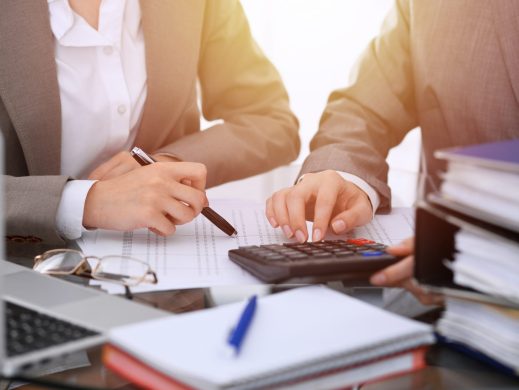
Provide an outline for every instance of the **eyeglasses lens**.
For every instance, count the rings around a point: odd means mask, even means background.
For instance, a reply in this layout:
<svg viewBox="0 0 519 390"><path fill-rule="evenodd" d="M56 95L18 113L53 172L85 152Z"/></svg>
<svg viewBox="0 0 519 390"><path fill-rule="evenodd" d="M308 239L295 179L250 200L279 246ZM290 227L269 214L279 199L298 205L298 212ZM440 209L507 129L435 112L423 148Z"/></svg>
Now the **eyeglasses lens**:
<svg viewBox="0 0 519 390"><path fill-rule="evenodd" d="M129 286L135 285L144 279L149 270L149 268L147 264L131 258L116 256L107 256L102 258L92 274L94 278L108 281L112 281L128 285Z"/></svg>
<svg viewBox="0 0 519 390"><path fill-rule="evenodd" d="M83 255L79 252L67 251L62 252L57 252L50 254L43 259L34 269L41 273L71 273L78 265L83 259Z"/></svg>

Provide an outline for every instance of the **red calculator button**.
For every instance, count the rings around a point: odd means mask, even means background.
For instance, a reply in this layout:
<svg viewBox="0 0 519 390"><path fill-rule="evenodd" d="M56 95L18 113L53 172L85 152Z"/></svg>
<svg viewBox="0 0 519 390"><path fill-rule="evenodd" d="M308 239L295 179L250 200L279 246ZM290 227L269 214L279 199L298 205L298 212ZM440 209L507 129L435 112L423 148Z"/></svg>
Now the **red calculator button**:
<svg viewBox="0 0 519 390"><path fill-rule="evenodd" d="M360 246L363 245L376 243L374 241L363 238L356 238L354 239L348 239L346 242L349 244L358 245Z"/></svg>

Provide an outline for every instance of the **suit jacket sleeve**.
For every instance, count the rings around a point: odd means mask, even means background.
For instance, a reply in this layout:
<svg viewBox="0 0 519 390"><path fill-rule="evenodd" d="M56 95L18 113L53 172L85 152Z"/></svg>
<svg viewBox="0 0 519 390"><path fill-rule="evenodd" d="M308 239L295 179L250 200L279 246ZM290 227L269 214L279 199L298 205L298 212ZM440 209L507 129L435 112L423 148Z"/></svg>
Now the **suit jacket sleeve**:
<svg viewBox="0 0 519 390"><path fill-rule="evenodd" d="M63 189L69 178L65 176L32 176L16 177L4 175L4 179L6 202L5 200L6 216L6 232L7 236L19 236L25 239L34 239L41 240L47 244L63 244L64 240L59 235L56 228L56 215Z"/></svg>
<svg viewBox="0 0 519 390"><path fill-rule="evenodd" d="M387 182L388 167L385 160L389 149L401 142L406 133L417 125L409 36L409 1L400 0L386 18L381 33L371 43L360 59L354 72L351 86L332 92L322 117L319 130L311 142L311 153L304 162L301 174L331 169L350 173L362 178L378 192L381 201L380 209L386 211L390 208L391 194Z"/></svg>
<svg viewBox="0 0 519 390"><path fill-rule="evenodd" d="M233 0L211 0L206 3L205 16L198 73L200 85L204 117L209 120L222 120L222 122L203 131L193 133L163 148L158 152L166 152L187 161L203 162L208 168L208 186L214 185L259 173L289 162L296 158L299 151L298 122L290 110L286 91L277 71L265 56L252 38L249 26L239 1Z"/></svg>
<svg viewBox="0 0 519 390"><path fill-rule="evenodd" d="M17 236L22 240L40 240L49 245L63 245L64 241L58 233L56 225L56 214L65 185L70 178L66 176L55 175L41 176L29 176L24 154L16 133L1 98L0 99L0 131L3 139L4 163L3 190L5 199L4 204L4 215L6 226L6 235L10 237Z"/></svg>

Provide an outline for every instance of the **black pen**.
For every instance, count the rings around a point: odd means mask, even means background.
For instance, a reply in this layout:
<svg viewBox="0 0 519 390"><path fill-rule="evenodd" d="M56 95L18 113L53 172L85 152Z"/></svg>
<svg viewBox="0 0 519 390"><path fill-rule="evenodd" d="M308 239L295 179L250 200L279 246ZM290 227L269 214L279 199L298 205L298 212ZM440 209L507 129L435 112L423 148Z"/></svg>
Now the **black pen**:
<svg viewBox="0 0 519 390"><path fill-rule="evenodd" d="M230 236L236 236L237 232L235 228L227 221L217 213L209 207L204 207L201 213L210 221L217 227L225 233ZM135 146L130 152L133 158L142 166L148 165L157 162L157 161L146 153L141 149Z"/></svg>

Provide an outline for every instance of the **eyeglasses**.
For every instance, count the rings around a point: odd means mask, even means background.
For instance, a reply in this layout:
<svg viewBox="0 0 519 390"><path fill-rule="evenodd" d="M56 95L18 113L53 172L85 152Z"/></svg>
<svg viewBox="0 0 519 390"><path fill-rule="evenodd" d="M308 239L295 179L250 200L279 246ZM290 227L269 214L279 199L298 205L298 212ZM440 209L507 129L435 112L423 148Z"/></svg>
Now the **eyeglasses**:
<svg viewBox="0 0 519 390"><path fill-rule="evenodd" d="M47 251L44 253L35 257L33 269L38 272L53 275L75 275L92 278L97 280L117 283L124 286L126 295L129 299L133 298L129 288L137 285L141 283L149 283L156 284L158 281L156 274L147 263L128 256L114 255L101 257L91 256L86 256L80 251L72 249L56 249Z"/></svg>

